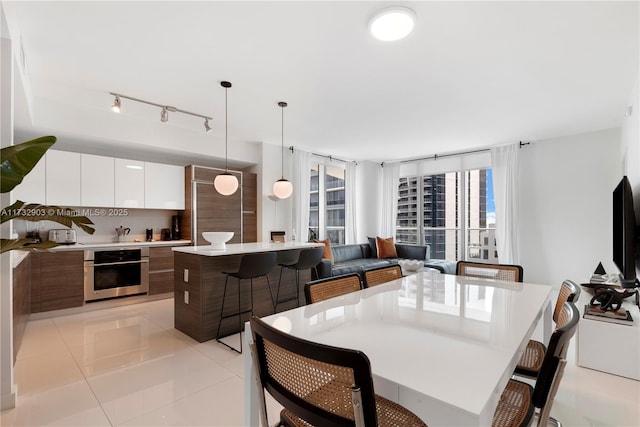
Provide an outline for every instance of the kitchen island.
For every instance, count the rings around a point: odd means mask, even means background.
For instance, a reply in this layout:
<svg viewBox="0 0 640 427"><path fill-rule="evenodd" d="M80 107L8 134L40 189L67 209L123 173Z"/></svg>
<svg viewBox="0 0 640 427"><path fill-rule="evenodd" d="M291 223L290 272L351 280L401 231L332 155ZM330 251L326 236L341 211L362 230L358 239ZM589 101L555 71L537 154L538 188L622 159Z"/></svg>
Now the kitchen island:
<svg viewBox="0 0 640 427"><path fill-rule="evenodd" d="M252 243L227 244L226 249L216 250L209 246L173 247L174 255L175 328L196 340L202 342L215 338L221 313L224 284L226 276L223 272L237 271L242 255L250 253L278 251L298 251L305 248L322 246L322 243L301 243L296 242L276 243L257 242ZM271 295L266 278L253 279L254 314L258 316L266 316L274 313ZM295 296L295 271L285 269L282 275L282 283L280 291L281 299L286 300ZM238 288L236 279L231 278L228 286L225 307L225 315L237 312ZM238 332L238 322L233 316L222 322L220 333L221 337ZM249 309L251 296L249 280L243 280L241 288L242 312ZM274 294L277 288L281 268L277 267L268 275ZM300 271L300 285L312 279L310 270ZM294 301L277 305L278 311L283 311L298 306ZM298 304L305 304L302 300L304 293L300 290L301 299ZM243 320L248 320L250 313L246 313Z"/></svg>

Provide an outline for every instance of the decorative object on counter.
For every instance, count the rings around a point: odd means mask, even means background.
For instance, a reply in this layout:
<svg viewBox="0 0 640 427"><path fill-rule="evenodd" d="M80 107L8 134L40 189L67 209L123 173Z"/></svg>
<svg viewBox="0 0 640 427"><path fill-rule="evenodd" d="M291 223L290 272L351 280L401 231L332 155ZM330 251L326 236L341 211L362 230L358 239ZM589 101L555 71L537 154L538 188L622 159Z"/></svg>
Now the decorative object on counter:
<svg viewBox="0 0 640 427"><path fill-rule="evenodd" d="M214 119L211 117L196 113L191 112L167 105L163 105L124 95L112 92L108 92L115 97L114 102L111 107L113 112L117 113L121 113L121 102L120 98L123 98L161 108L161 122L166 123L168 120L168 112L177 112L197 117L204 118L204 124L205 132L210 132L211 128L208 121Z"/></svg>
<svg viewBox="0 0 640 427"><path fill-rule="evenodd" d="M130 228L124 228L121 226L115 229L117 237L117 241L120 242L125 242L125 236L129 234L130 232Z"/></svg>
<svg viewBox="0 0 640 427"><path fill-rule="evenodd" d="M21 183L25 176L29 174L46 152L56 141L56 136L46 136L0 149L0 193L7 193L11 191ZM1 224L14 219L21 219L29 221L53 221L69 228L76 225L88 234L93 234L96 230L92 227L93 222L85 216L78 216L76 211L71 209L65 209L55 206L48 206L37 203L28 203L18 200L7 208L2 208ZM0 248L0 253L15 250L23 250L46 249L58 246L56 242L48 241L34 244L34 238L1 239Z"/></svg>
<svg viewBox="0 0 640 427"><path fill-rule="evenodd" d="M202 235L205 240L211 243L211 249L220 250L224 250L226 247L226 243L233 238L234 232L203 232Z"/></svg>
<svg viewBox="0 0 640 427"><path fill-rule="evenodd" d="M149 242L153 241L153 229L146 229L146 241Z"/></svg>
<svg viewBox="0 0 640 427"><path fill-rule="evenodd" d="M624 309L612 310L602 310L599 306L595 306L585 305L584 313L582 318L603 321L620 324L627 325L633 325L633 319L629 311Z"/></svg>
<svg viewBox="0 0 640 427"><path fill-rule="evenodd" d="M227 119L228 113L228 107L227 96L228 88L233 86L230 82L226 81L220 82L221 86L225 88L225 172L216 176L214 180L214 188L222 195L228 196L234 194L238 188L238 181L237 177L228 172L228 123Z"/></svg>
<svg viewBox="0 0 640 427"><path fill-rule="evenodd" d="M284 160L284 109L288 104L282 101L277 103L281 108L282 116L281 123L281 157L281 179L277 180L273 185L273 191L276 197L280 199L286 199L290 197L293 191L293 187L291 182L284 178L283 170Z"/></svg>
<svg viewBox="0 0 640 427"><path fill-rule="evenodd" d="M270 231L271 241L275 243L277 242L284 243L285 241L285 232L283 231Z"/></svg>

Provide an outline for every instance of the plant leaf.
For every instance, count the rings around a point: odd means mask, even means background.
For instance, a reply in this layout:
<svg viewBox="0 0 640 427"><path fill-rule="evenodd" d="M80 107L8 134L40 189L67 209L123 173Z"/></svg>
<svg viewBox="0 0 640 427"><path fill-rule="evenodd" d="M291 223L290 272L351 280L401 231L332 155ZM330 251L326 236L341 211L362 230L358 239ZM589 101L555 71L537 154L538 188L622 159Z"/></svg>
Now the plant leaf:
<svg viewBox="0 0 640 427"><path fill-rule="evenodd" d="M19 200L10 206L1 210L0 215L0 223L15 219L21 219L31 221L40 221L44 220L53 221L70 228L74 225L78 227L88 234L93 234L96 230L91 226L95 224L87 217L80 216L77 210L55 206L48 206L35 203L27 204Z"/></svg>
<svg viewBox="0 0 640 427"><path fill-rule="evenodd" d="M42 242L37 244L33 244L33 239L1 239L0 244L0 253L7 252L13 250L25 250L29 251L46 250L60 245L51 241Z"/></svg>
<svg viewBox="0 0 640 427"><path fill-rule="evenodd" d="M0 151L0 157L1 161L0 168L0 193L6 193L14 189L35 166L40 160L45 153L56 141L56 136L45 136L39 138L3 148Z"/></svg>

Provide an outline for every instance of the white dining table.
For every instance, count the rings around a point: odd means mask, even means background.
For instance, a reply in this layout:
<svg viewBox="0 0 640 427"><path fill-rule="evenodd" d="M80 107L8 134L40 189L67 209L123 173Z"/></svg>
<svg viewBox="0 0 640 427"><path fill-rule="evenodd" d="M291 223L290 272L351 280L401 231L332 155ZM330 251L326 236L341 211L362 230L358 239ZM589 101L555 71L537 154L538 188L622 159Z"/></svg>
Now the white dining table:
<svg viewBox="0 0 640 427"><path fill-rule="evenodd" d="M361 350L370 358L375 392L410 409L430 426L489 426L500 396L529 340L542 316L544 339L547 343L552 331L551 304L552 286L465 277L425 271L367 289L265 317L264 321L289 334L318 343ZM245 351L245 426L259 426L258 389L250 352ZM245 341L251 341L250 324L246 323Z"/></svg>

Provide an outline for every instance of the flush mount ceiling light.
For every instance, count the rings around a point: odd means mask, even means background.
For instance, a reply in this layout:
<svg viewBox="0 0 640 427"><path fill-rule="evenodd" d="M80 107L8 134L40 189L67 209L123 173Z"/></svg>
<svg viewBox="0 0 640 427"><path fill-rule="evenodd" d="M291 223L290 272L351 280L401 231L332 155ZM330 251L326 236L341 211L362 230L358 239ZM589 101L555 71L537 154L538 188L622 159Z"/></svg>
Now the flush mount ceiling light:
<svg viewBox="0 0 640 427"><path fill-rule="evenodd" d="M225 81L220 82L221 86L225 88L225 172L216 176L214 180L214 188L222 195L226 196L234 194L238 188L238 181L237 177L228 172L228 134L227 113L228 109L227 96L228 88L232 86L231 82Z"/></svg>
<svg viewBox="0 0 640 427"><path fill-rule="evenodd" d="M161 108L161 122L165 124L168 120L168 112L178 112L184 114L202 118L205 120L204 126L206 132L210 132L211 128L208 121L213 120L212 117L191 112L168 105L164 105L120 94L119 93L109 92L109 94L114 96L115 98L111 108L114 113L121 113L121 98L146 104Z"/></svg>
<svg viewBox="0 0 640 427"><path fill-rule="evenodd" d="M369 24L369 30L375 38L384 41L392 41L399 40L407 36L413 30L416 19L416 14L409 8L399 6L386 8L378 12L371 20Z"/></svg>
<svg viewBox="0 0 640 427"><path fill-rule="evenodd" d="M277 103L281 108L282 116L281 123L281 136L282 134L281 143L281 153L282 157L281 162L281 178L274 183L273 188L274 195L280 199L285 199L291 196L293 189L292 183L284 178L283 174L284 154L284 142L283 144L284 136L284 109L288 104L282 101Z"/></svg>

